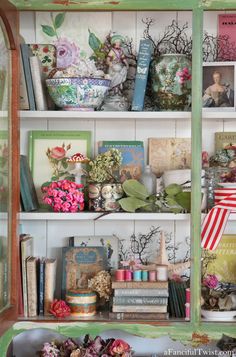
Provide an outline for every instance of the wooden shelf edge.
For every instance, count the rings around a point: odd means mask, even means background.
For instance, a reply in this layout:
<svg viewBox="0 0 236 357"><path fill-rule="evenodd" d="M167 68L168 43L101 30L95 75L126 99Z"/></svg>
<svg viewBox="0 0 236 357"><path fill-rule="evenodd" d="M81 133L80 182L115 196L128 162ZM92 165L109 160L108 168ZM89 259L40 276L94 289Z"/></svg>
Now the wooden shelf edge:
<svg viewBox="0 0 236 357"><path fill-rule="evenodd" d="M39 118L48 119L54 119L58 120L67 118L85 120L122 120L128 119L139 120L143 120L147 119L152 120L191 120L191 112L176 111L144 112L134 112L130 111L124 112L112 112L94 111L90 112L70 111L61 111L20 111L20 118L24 120L30 119L30 120ZM226 120L224 121L236 120L236 111L211 111L203 109L203 115L202 113L203 120Z"/></svg>
<svg viewBox="0 0 236 357"><path fill-rule="evenodd" d="M138 220L152 221L153 220L181 220L181 221L190 219L190 214L184 214L162 213L128 213L124 212L110 213L106 214L98 212L91 212L69 213L65 213L43 212L19 212L19 220L24 221L22 220L27 220L31 221L35 220L39 221L40 220L50 220L54 221L59 220L101 220L106 221L113 220L117 221Z"/></svg>

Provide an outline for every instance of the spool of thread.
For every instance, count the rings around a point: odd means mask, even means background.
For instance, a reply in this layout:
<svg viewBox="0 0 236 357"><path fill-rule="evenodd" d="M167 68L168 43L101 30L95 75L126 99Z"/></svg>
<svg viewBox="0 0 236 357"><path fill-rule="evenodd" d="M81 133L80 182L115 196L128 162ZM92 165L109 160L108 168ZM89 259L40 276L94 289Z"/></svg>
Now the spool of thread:
<svg viewBox="0 0 236 357"><path fill-rule="evenodd" d="M142 276L141 274L142 278L142 281L148 281L148 271L146 270L142 270Z"/></svg>
<svg viewBox="0 0 236 357"><path fill-rule="evenodd" d="M190 303L191 297L190 292L190 288L187 288L186 291L186 303Z"/></svg>
<svg viewBox="0 0 236 357"><path fill-rule="evenodd" d="M118 281L124 281L125 279L125 270L123 269L118 269L117 271L116 269L115 276L115 280Z"/></svg>
<svg viewBox="0 0 236 357"><path fill-rule="evenodd" d="M190 320L190 303L186 303L185 306L185 320L188 321Z"/></svg>
<svg viewBox="0 0 236 357"><path fill-rule="evenodd" d="M136 281L141 281L141 270L135 270L133 273L133 280Z"/></svg>
<svg viewBox="0 0 236 357"><path fill-rule="evenodd" d="M124 277L125 281L132 281L132 271L130 270L125 270Z"/></svg>
<svg viewBox="0 0 236 357"><path fill-rule="evenodd" d="M149 272L149 281L156 281L156 270L152 270L150 271Z"/></svg>
<svg viewBox="0 0 236 357"><path fill-rule="evenodd" d="M156 269L157 277L157 281L167 281L168 279L168 266L166 265L158 265Z"/></svg>

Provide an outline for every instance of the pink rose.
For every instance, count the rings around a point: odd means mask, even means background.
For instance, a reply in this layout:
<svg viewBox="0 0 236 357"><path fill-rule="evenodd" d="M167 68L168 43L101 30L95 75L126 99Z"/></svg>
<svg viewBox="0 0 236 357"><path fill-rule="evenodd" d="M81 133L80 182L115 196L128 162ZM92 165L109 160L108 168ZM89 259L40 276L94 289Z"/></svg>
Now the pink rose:
<svg viewBox="0 0 236 357"><path fill-rule="evenodd" d="M53 201L52 200L51 198L47 197L46 197L43 199L44 203L45 203L49 205L51 205Z"/></svg>
<svg viewBox="0 0 236 357"><path fill-rule="evenodd" d="M52 303L50 307L50 308L49 312L55 316L55 317L59 317L63 318L69 316L70 316L71 311L69 306L67 305L65 301L61 300L59 300L55 299Z"/></svg>
<svg viewBox="0 0 236 357"><path fill-rule="evenodd" d="M212 289L216 288L219 282L217 277L215 275L207 274L206 278L203 281L203 285L211 289Z"/></svg>
<svg viewBox="0 0 236 357"><path fill-rule="evenodd" d="M79 53L79 49L74 42L70 42L65 38L59 38L55 43L56 48L57 52L57 67L60 68L66 68L72 65L72 64L76 64L78 59Z"/></svg>
<svg viewBox="0 0 236 357"><path fill-rule="evenodd" d="M120 339L116 339L112 344L109 349L109 353L113 356L121 356L125 354L126 352L130 352L131 350L131 348L129 344L128 344L124 341Z"/></svg>
<svg viewBox="0 0 236 357"><path fill-rule="evenodd" d="M49 156L54 159L59 160L63 159L65 157L66 153L65 149L62 147L55 147L50 150Z"/></svg>
<svg viewBox="0 0 236 357"><path fill-rule="evenodd" d="M66 202L65 201L62 205L62 211L65 212L69 212L70 207L71 207L70 203Z"/></svg>
<svg viewBox="0 0 236 357"><path fill-rule="evenodd" d="M54 200L55 204L62 204L63 202L61 198L59 197L55 197Z"/></svg>
<svg viewBox="0 0 236 357"><path fill-rule="evenodd" d="M60 197L61 198L66 196L66 192L65 192L61 190L59 190L58 193L58 197Z"/></svg>
<svg viewBox="0 0 236 357"><path fill-rule="evenodd" d="M61 210L61 206L62 208L61 204L56 204L53 206L53 210L56 212L60 212Z"/></svg>
<svg viewBox="0 0 236 357"><path fill-rule="evenodd" d="M58 190L54 189L52 191L52 195L53 197L57 197L58 195Z"/></svg>
<svg viewBox="0 0 236 357"><path fill-rule="evenodd" d="M72 205L69 210L71 213L75 213L78 212L78 205Z"/></svg>

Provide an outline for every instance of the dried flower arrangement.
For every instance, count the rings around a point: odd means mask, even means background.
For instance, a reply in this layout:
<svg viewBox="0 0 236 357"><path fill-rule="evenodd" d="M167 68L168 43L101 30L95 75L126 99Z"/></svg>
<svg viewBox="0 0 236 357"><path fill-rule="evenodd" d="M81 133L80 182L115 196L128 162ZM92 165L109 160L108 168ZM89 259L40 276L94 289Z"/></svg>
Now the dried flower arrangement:
<svg viewBox="0 0 236 357"><path fill-rule="evenodd" d="M120 339L116 339L112 338L104 340L98 335L95 339L91 339L89 335L86 335L82 343L81 342L77 342L70 338L63 342L55 341L50 342L46 342L40 352L40 357L60 357L64 356L71 357L99 357L97 356L106 357L132 357L132 350L130 345L124 341Z"/></svg>

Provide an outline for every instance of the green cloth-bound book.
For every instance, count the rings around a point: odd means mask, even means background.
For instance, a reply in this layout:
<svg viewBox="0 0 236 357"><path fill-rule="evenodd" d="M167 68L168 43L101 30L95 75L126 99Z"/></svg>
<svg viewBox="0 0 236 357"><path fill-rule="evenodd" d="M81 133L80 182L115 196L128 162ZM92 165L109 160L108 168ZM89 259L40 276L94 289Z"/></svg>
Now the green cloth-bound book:
<svg viewBox="0 0 236 357"><path fill-rule="evenodd" d="M39 205L33 180L32 176L27 159L27 157L21 154L20 159L20 192L23 210L27 212L32 211L39 209Z"/></svg>

